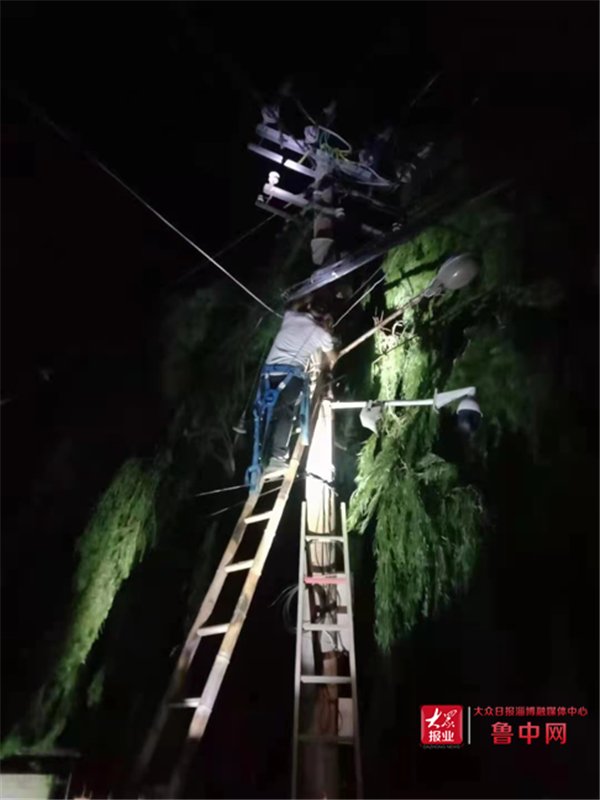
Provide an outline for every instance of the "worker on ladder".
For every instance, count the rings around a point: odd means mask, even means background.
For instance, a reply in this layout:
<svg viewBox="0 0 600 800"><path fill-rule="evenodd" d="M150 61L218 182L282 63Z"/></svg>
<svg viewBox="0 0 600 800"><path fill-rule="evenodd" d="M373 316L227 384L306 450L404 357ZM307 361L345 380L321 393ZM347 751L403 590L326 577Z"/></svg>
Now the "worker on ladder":
<svg viewBox="0 0 600 800"><path fill-rule="evenodd" d="M253 411L254 429L253 461L246 474L246 482L252 491L256 489L263 472L279 471L287 464L290 442L296 418L300 411L301 433L308 444L308 433L310 398L309 375L307 371L311 359L318 358L320 366L332 369L336 356L332 333L333 320L324 307L312 300L305 299L291 304L285 312L281 327L274 341L260 374L258 389ZM265 463L269 454L270 461Z"/></svg>

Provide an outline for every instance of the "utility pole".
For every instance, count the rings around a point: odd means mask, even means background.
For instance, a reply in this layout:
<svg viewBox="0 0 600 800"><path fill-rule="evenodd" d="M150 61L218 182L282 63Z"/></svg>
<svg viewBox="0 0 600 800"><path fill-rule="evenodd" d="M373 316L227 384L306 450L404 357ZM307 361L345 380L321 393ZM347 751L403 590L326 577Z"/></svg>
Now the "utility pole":
<svg viewBox="0 0 600 800"><path fill-rule="evenodd" d="M305 429L297 441L289 463L265 475L258 458L255 484L250 492L181 651L170 682L136 762L131 784L136 787L154 787L155 796L179 797L209 721L297 475L306 445L309 445L304 503L301 516L294 702L292 796L319 799L325 797L363 797L352 589L345 504L337 504L333 458L333 417L336 410L360 408L363 425L376 432L383 407L420 405L438 407L459 401L457 414L463 426L474 426L481 415L472 386L439 394L428 400L396 401L374 404L369 401L335 401L323 392L322 377L314 388L312 410L305 408L299 415ZM278 188L279 174L272 172L264 189L265 197L288 201L285 209L264 201L268 210L289 218L289 205L313 212L312 263L321 267L316 274L327 272L327 284L363 264L355 261L339 270L334 259L338 193L353 193L346 180L381 187L383 181L368 164L334 156L332 138L340 154L347 143L341 136L316 124L305 128L305 139L296 139L281 128L277 110L263 108L263 124L256 127L261 139L276 143L282 149L302 157L297 161L256 144L250 148L314 183L301 195ZM466 286L478 270L470 254L462 254L445 261L429 287L409 302ZM236 604L231 613L223 587L236 575L246 575L239 590L231 590ZM191 667L203 658L208 671L201 683ZM344 348L348 352L375 332L378 326ZM177 726L179 743L174 742L171 721ZM221 642L215 649L203 646L214 639ZM297 296L306 296L312 276ZM387 237L382 253L394 240Z"/></svg>
<svg viewBox="0 0 600 800"><path fill-rule="evenodd" d="M333 402L324 398L311 441L307 464L306 498L302 511L299 562L297 638L295 678L292 787L292 798L363 797L358 710L355 643L353 621L352 587L346 524L345 506L336 514L336 496L333 487ZM346 758L349 748L352 758Z"/></svg>
<svg viewBox="0 0 600 800"><path fill-rule="evenodd" d="M362 796L355 656L349 559L345 529L340 531L341 518L336 509L335 472L333 461L333 413L331 400L323 399L312 433L306 465L305 500L302 511L298 596L297 647L295 677L292 796L309 798ZM282 129L278 106L263 108L263 123L255 130L262 143L248 145L251 151L310 181L307 193L297 194L280 187L281 174L272 170L255 204L290 219L290 208L301 214L313 213L311 259L317 268L339 257L336 246L336 220L344 215L343 207L336 207L335 160L325 147L320 148L321 132L318 125L306 126L303 139L297 140ZM354 774L346 775L338 744L348 739L354 746ZM324 111L328 127L333 120L334 104ZM365 225L369 235L381 236L381 231ZM263 142L278 145L280 153L263 146ZM286 156L285 152L302 157L298 161ZM304 163L310 153L311 168ZM286 204L283 208L275 202Z"/></svg>

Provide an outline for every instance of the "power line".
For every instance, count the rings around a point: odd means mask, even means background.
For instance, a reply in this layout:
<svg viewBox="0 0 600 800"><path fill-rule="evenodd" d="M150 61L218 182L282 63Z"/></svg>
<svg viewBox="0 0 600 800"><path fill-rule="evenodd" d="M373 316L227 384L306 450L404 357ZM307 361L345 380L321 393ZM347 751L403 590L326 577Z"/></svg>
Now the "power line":
<svg viewBox="0 0 600 800"><path fill-rule="evenodd" d="M202 516L202 518L209 518L219 516L228 511L241 506L247 501L245 499L211 513ZM214 490L214 494L226 491L242 488L248 488L246 484L237 486L229 487L219 490ZM293 484L306 477L308 477L309 473L301 472L293 479ZM263 497L280 491L280 487L275 487L275 488L264 491L261 496ZM206 492L194 495L192 496L196 497L212 493L210 492Z"/></svg>
<svg viewBox="0 0 600 800"><path fill-rule="evenodd" d="M201 518L210 518L220 516L228 511L238 507L243 506L246 501L246 499L240 501L211 513L202 516ZM275 487L274 489L270 489L262 493L261 497L263 497L274 493L279 492L281 487ZM294 483L303 477L303 475L297 475L294 479Z"/></svg>
<svg viewBox="0 0 600 800"><path fill-rule="evenodd" d="M187 243L215 266L258 303L274 315L280 317L282 316L262 300L218 262L152 206L138 193L127 184L115 173L111 170L96 157L84 148L78 147L81 152L87 159L115 181L142 205ZM32 103L21 94L20 99L34 114L48 125L62 138L73 146L77 146L72 136L50 119L46 113Z"/></svg>
<svg viewBox="0 0 600 800"><path fill-rule="evenodd" d="M218 494L243 488L247 488L247 484L239 484L241 485L230 486L194 494L193 497L198 497L211 495Z"/></svg>
<svg viewBox="0 0 600 800"><path fill-rule="evenodd" d="M276 217L276 213L269 216L263 219L256 225L226 245L215 254L215 258L220 256L234 247L258 230L268 222ZM195 266L183 275L176 279L175 283L179 284L197 272L200 268L199 266Z"/></svg>
<svg viewBox="0 0 600 800"><path fill-rule="evenodd" d="M385 280L386 275L384 275L376 281L369 287L365 291L359 298L346 309L334 323L334 327L336 327L366 296L378 285ZM381 269L380 266L367 281L362 284L358 291L364 287Z"/></svg>

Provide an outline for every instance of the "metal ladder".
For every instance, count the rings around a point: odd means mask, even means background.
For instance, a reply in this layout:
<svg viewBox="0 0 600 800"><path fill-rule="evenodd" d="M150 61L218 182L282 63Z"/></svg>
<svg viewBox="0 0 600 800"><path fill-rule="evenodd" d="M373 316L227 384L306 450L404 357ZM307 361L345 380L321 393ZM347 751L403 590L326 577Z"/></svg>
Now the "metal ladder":
<svg viewBox="0 0 600 800"><path fill-rule="evenodd" d="M185 740L170 776L165 796L173 798L179 797L184 781L197 747L204 734L222 683L244 623L259 580L296 477L305 446L299 436L289 463L284 470L262 477L257 491L249 495L202 604L184 644L170 682L135 766L132 778L133 785L137 787L142 785L155 754L170 715L180 709L194 709ZM199 697L185 696L185 681L200 643L207 638L222 635L223 639ZM228 623L207 625L228 576L233 573L247 570L248 574L241 590L231 619ZM265 522L267 522L253 559L240 561L234 560L248 526ZM254 514L254 510L260 499L271 493L277 492L274 504L270 510ZM275 481L281 481L279 488L271 488Z"/></svg>
<svg viewBox="0 0 600 800"><path fill-rule="evenodd" d="M352 748L354 760L353 770L354 796L363 798L359 727L355 645L352 602L352 593L345 503L341 503L341 535L307 533L306 503L303 503L301 516L295 673L292 769L292 798L312 796L299 788L303 749L311 746ZM314 649L320 650L320 638L323 634L339 636L348 658L342 670L345 674L307 674L303 672L303 648L307 636L312 637ZM317 686L328 692L327 702L335 704L334 732L326 731L302 730L303 692ZM326 561L342 565L334 572L321 572L315 555L315 547L328 547L334 551ZM338 692L341 687L348 687L352 697L343 699L346 709L345 725L341 712ZM319 590L327 599L327 614L323 613L324 607L315 602L314 593ZM331 796L325 786L316 787L318 797ZM308 606L310 619L305 619L305 610ZM323 621L323 616L331 616L333 621ZM333 690L333 702L329 690ZM337 663L333 671L338 672ZM337 797L345 796L336 792ZM314 766L314 749L312 761Z"/></svg>

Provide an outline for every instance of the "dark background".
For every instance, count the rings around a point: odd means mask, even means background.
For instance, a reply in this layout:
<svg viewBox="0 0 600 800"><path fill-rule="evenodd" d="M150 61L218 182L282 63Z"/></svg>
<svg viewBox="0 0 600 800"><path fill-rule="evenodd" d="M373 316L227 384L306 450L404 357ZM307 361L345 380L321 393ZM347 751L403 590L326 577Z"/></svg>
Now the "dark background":
<svg viewBox="0 0 600 800"><path fill-rule="evenodd" d="M289 75L311 111L337 98L340 129L351 138L403 118L406 104L431 74L443 70L434 98L408 120L427 129L452 124L466 137L468 164L481 183L508 176L544 200L552 216L565 224L561 260L571 292L565 350L580 375L581 406L593 442L597 443L597 6L592 3L257 3L4 3L3 8L2 208L3 616L3 692L17 709L34 681L36 642L27 639L28 622L42 614L49 626L69 593L71 545L84 526L92 505L126 455L151 453L168 420L158 378L158 324L169 297L215 279L214 269L80 154L81 142L205 249L212 253L263 218L253 204L268 169L247 149L262 101ZM511 786L496 751L483 751L453 776L450 752L434 763L392 733L377 746L381 761L371 760L371 783L392 796L465 796L468 785L483 796L504 796ZM540 582L534 590L540 594L519 632L505 632L512 615L493 609L494 634L454 619L446 631L468 630L469 664L454 664L446 683L451 687L488 671L503 640L528 642L536 613L544 614L543 594L557 588ZM558 665L554 685L584 697L592 684L598 650L595 584L564 612L579 621L559 642L575 637L583 672L571 677ZM561 780L541 762L535 770L520 764L518 796L561 796L561 785L592 797L594 752L582 733ZM280 744L245 770L276 796L286 790L285 778L274 778L277 760L288 748L285 715L278 716L277 692L285 693L288 680L281 677L266 718L248 713L246 735L268 737L272 726ZM243 279L270 257L276 221L224 257L224 264ZM432 666L428 686L414 678L422 666L417 657L403 684L419 703L432 700L427 689L444 685ZM563 523L582 513L594 515L593 476L587 476ZM214 762L214 787L227 786L224 796L240 796L229 761ZM593 545L573 549L569 580L598 556ZM67 143L32 112L32 102L76 137ZM231 674L230 703L242 708L247 687ZM516 643L514 663L525 671L529 647ZM520 579L527 585L538 556L532 551ZM572 694L555 699L557 704L581 704ZM265 630L266 617L255 620L253 637ZM220 753L217 717L211 753ZM234 754L244 752L241 722ZM388 702L401 715L413 708ZM513 556L490 554L496 565ZM507 685L500 665L495 685ZM437 630L433 642L451 633Z"/></svg>

